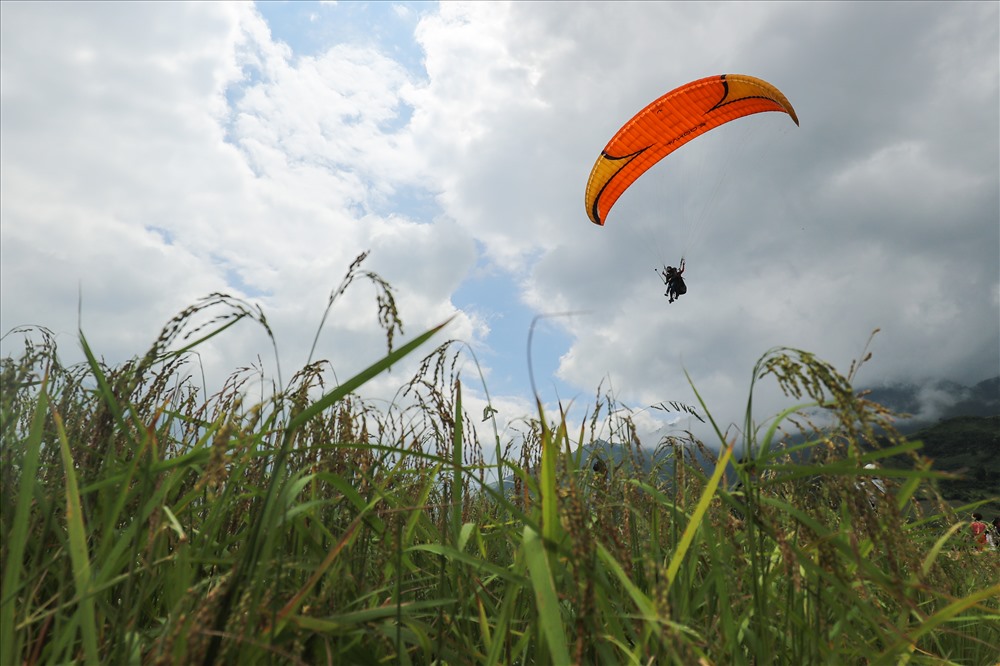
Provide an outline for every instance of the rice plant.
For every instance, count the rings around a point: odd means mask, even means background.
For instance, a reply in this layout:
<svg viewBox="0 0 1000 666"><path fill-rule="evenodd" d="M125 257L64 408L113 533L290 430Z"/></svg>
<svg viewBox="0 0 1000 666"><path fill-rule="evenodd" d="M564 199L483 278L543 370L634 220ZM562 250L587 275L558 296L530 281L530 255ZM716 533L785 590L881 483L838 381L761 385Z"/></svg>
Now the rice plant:
<svg viewBox="0 0 1000 666"><path fill-rule="evenodd" d="M2 359L0 409L2 472L2 593L0 597L0 664L905 664L995 664L1000 657L1000 556L974 549L963 521L935 490L940 473L892 428L891 414L855 393L847 376L803 350L774 349L752 370L746 419L737 438L715 427L716 441L703 442L684 432L657 442L641 442L623 406L600 392L579 428L539 406L514 437L494 430L482 440L464 406L456 359L466 350L450 341L430 351L390 405L364 399L365 382L425 346L445 323L395 348L393 334L403 332L388 283L360 268L362 256L331 296L323 321L354 278L368 278L379 288L378 316L387 331L387 354L347 381L331 382L326 362L309 362L283 385L280 376L263 391L260 367L241 368L212 396L196 380L194 350L245 319L270 332L264 312L236 299L215 294L172 319L147 354L113 368L99 361L80 334L87 363L64 368L46 330L19 331L26 344L19 356ZM790 399L789 408L761 425L751 417L755 385L775 381ZM898 454L912 457L913 470L865 467ZM714 425L709 404L699 410Z"/></svg>

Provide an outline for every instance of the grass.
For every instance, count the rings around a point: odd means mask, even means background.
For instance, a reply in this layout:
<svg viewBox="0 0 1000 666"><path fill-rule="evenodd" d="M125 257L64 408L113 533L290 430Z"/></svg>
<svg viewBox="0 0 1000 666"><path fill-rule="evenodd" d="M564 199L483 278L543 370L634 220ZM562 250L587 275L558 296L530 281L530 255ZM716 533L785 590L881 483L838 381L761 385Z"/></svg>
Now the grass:
<svg viewBox="0 0 1000 666"><path fill-rule="evenodd" d="M177 315L146 355L117 367L104 366L80 337L88 361L63 368L45 331L26 334L23 354L2 359L2 594L0 598L0 664L176 664L995 664L1000 643L1000 555L972 548L965 523L936 492L940 476L914 443L892 433L890 414L855 394L847 377L803 350L771 349L753 370L743 437L704 443L685 435L659 442L655 465L599 465L584 452L607 433L634 458L646 456L626 412L600 394L583 426L572 431L565 417L550 418L542 408L523 424L520 447L493 432L483 439L466 411L455 363L462 346L448 342L431 351L391 406L375 405L360 397L367 381L429 343L439 326L394 349L392 332L403 332L387 284L359 269L361 257L328 305L357 277L370 279L379 291L379 318L387 330L387 354L357 375L328 389L324 362L310 363L253 405L261 371L239 370L211 397L192 379L194 350L245 318L269 330L263 313L235 299L215 295ZM750 417L755 384L775 380L790 398L790 408L764 424ZM878 469L887 492L874 491L864 464L902 455L913 458L913 469ZM807 434L806 442L789 451L780 443L790 431ZM498 474L515 479L511 492L500 492L492 481Z"/></svg>

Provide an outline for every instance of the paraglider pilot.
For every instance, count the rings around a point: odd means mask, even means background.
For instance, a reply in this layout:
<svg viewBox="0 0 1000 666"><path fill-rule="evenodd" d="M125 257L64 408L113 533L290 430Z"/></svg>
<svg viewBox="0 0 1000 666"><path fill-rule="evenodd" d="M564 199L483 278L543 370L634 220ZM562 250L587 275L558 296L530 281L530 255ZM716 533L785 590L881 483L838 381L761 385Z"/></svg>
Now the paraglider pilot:
<svg viewBox="0 0 1000 666"><path fill-rule="evenodd" d="M671 266L664 266L663 270L659 271L666 286L667 290L664 295L668 297L668 302L671 303L682 295L686 293L687 288L682 276L685 269L685 263L683 257L680 262L679 268L675 268Z"/></svg>

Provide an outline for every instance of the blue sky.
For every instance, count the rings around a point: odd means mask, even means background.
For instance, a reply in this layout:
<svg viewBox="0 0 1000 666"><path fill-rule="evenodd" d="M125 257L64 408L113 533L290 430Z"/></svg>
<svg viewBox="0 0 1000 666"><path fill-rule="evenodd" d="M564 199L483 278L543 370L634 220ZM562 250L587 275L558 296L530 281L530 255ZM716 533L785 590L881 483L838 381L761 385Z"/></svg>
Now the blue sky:
<svg viewBox="0 0 1000 666"><path fill-rule="evenodd" d="M872 359L857 377L863 385L946 377L969 385L1000 373L1000 112L997 3L182 3L0 4L0 190L0 329L40 324L54 330L66 360L77 359L78 298L83 295L82 323L91 345L112 362L143 353L172 315L211 292L227 292L261 306L274 329L285 374L304 363L330 293L356 255L371 251L364 265L393 283L407 337L454 317L445 334L474 350L503 423L533 415L525 347L534 317L573 312L540 320L534 335L533 366L543 402L590 406L599 384L637 411L647 431L660 431L672 417L644 408L663 401L695 402L686 372L722 423L741 421L754 361L772 346L802 347L846 370L877 327ZM745 118L691 143L654 168L619 200L604 228L588 223L582 195L592 163L615 130L645 104L689 80L720 73L745 73L772 81L795 105L801 127L776 113ZM384 354L371 288L359 282L335 305L316 351L343 377ZM260 357L271 373L270 343L260 329L248 325L202 351L206 374L217 381ZM689 294L668 306L655 268L687 258ZM397 368L368 387L375 395L391 396L414 366ZM477 412L486 404L476 374L465 361L466 402ZM766 388L756 403L763 418L778 411L785 399ZM0 340L5 355L19 349L17 335Z"/></svg>
<svg viewBox="0 0 1000 666"><path fill-rule="evenodd" d="M427 2L334 2L322 3L300 2L265 2L256 4L257 10L266 22L274 39L284 42L298 55L315 56L337 43L368 44L389 55L416 77L424 77L423 52L414 38L414 30L422 15L435 10L436 4Z"/></svg>

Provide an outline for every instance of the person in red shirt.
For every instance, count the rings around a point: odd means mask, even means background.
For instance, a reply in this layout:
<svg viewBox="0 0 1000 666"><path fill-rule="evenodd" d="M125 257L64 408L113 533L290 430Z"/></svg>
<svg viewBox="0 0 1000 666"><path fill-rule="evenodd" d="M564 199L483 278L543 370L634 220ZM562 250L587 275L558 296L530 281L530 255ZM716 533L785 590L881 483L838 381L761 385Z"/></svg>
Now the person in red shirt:
<svg viewBox="0 0 1000 666"><path fill-rule="evenodd" d="M978 513L973 513L973 521L970 526L977 548L981 550L986 546L987 542L986 530L987 526L985 522L983 522L983 516Z"/></svg>

